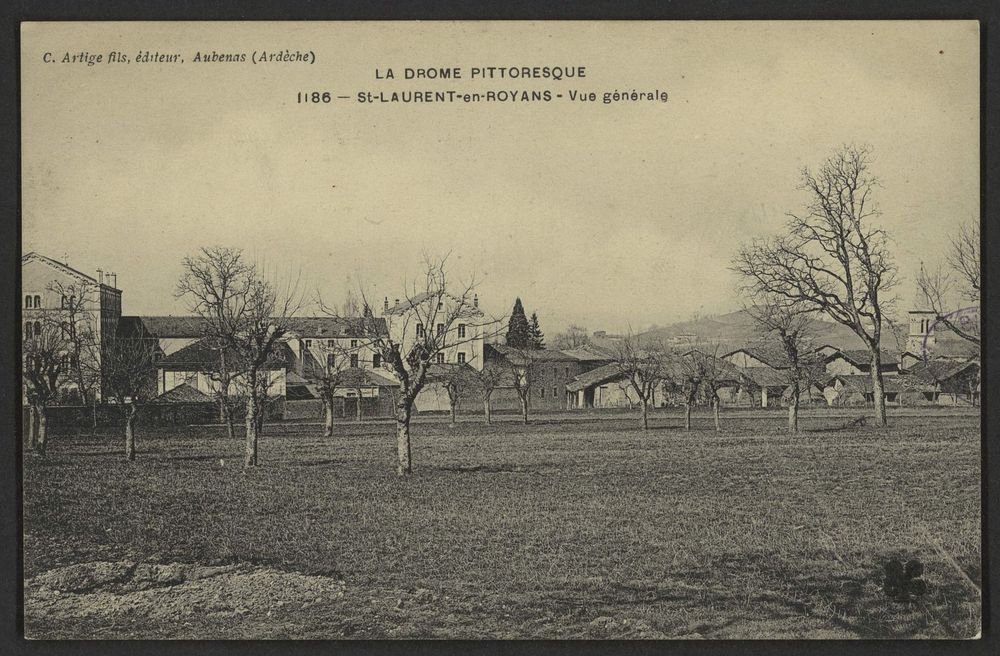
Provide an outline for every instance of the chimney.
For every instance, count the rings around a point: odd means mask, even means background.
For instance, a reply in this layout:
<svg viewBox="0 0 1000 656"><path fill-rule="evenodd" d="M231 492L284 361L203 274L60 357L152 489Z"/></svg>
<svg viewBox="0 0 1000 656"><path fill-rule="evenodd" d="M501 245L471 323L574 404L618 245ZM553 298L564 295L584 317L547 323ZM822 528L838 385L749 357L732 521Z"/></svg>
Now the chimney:
<svg viewBox="0 0 1000 656"><path fill-rule="evenodd" d="M111 286L117 289L117 275L114 271L109 274L112 280Z"/></svg>
<svg viewBox="0 0 1000 656"><path fill-rule="evenodd" d="M399 300L398 298L394 300L394 306L398 306L400 301Z"/></svg>
<svg viewBox="0 0 1000 656"><path fill-rule="evenodd" d="M385 297L384 300L384 312L387 312L389 308L389 304L388 297Z"/></svg>
<svg viewBox="0 0 1000 656"><path fill-rule="evenodd" d="M479 302L478 295L474 293L473 304L474 308L478 308L479 306Z"/></svg>
<svg viewBox="0 0 1000 656"><path fill-rule="evenodd" d="M103 270L99 268L97 270L99 284L103 284L104 280Z"/></svg>

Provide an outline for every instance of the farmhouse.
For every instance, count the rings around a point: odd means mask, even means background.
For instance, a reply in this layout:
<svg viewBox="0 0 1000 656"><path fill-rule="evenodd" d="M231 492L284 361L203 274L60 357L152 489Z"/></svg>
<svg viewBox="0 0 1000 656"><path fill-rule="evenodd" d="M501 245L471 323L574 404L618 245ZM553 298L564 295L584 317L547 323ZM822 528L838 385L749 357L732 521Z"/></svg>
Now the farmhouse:
<svg viewBox="0 0 1000 656"><path fill-rule="evenodd" d="M910 402L932 402L945 405L977 405L980 399L981 385L981 365L975 361L960 362L948 359L934 359L919 362L908 369L901 378L908 385L907 392L918 392L922 396L913 399L911 395L906 395Z"/></svg>
<svg viewBox="0 0 1000 656"><path fill-rule="evenodd" d="M605 361L591 351L581 359L565 352L553 349L521 349L499 344L485 344L486 366L501 367L522 378L530 381L530 407L538 409L564 409L574 407L576 393L569 390L567 386L579 375L594 368Z"/></svg>

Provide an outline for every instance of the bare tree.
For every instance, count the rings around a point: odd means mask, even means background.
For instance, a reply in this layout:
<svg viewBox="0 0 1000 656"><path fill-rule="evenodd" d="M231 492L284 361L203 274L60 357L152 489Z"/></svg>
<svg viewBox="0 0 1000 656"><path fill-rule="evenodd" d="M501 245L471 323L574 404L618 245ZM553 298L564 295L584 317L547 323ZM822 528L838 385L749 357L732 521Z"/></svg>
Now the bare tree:
<svg viewBox="0 0 1000 656"><path fill-rule="evenodd" d="M437 260L425 259L424 275L407 286L407 299L387 313L382 323L374 316L367 296L362 292L366 337L371 348L380 355L383 365L398 379L398 393L396 401L397 472L401 477L412 473L410 426L414 401L426 382L429 367L450 349L474 338L471 333L466 337L459 336L459 327L479 320L482 315L474 299L475 280L461 286L450 285L444 257Z"/></svg>
<svg viewBox="0 0 1000 656"><path fill-rule="evenodd" d="M97 410L101 381L101 342L96 328L101 318L92 310L99 307L96 286L83 282L69 284L54 280L47 288L60 302L59 311L46 312L46 320L58 323L67 350L70 355L68 377L76 386L82 405L91 405L92 428L97 428Z"/></svg>
<svg viewBox="0 0 1000 656"><path fill-rule="evenodd" d="M290 328L290 321L301 305L297 281L289 285L284 285L264 279L254 266L251 283L243 301L238 328L232 332L229 338L242 365L241 378L246 389L244 466L249 467L258 465L258 439L263 426L272 382L270 374L277 367L283 364L280 352Z"/></svg>
<svg viewBox="0 0 1000 656"><path fill-rule="evenodd" d="M676 353L672 353L669 360L670 368L669 383L672 389L682 397L685 410L684 420L685 430L691 431L691 421L692 411L702 387L702 372L697 361Z"/></svg>
<svg viewBox="0 0 1000 656"><path fill-rule="evenodd" d="M450 422L453 427L457 423L458 407L461 401L477 383L476 371L467 363L433 364L428 376L428 381L440 383L448 395L450 415Z"/></svg>
<svg viewBox="0 0 1000 656"><path fill-rule="evenodd" d="M141 408L156 393L156 340L141 338L120 338L113 339L105 350L103 366L108 392L115 401L124 421L125 455L126 460L133 461L136 454L135 439L135 425Z"/></svg>
<svg viewBox="0 0 1000 656"><path fill-rule="evenodd" d="M507 346L502 361L508 372L510 381L519 399L523 423L527 424L529 420L529 415L531 392L534 387L537 370L535 359L534 349L527 347L515 347Z"/></svg>
<svg viewBox="0 0 1000 656"><path fill-rule="evenodd" d="M202 333L205 343L218 354L217 366L204 372L213 382L213 392L219 405L220 417L226 424L229 437L235 440L235 416L239 403L246 403L237 392L236 381L242 371L242 363L238 363L234 347L236 335L242 328L246 319L247 300L256 278L255 265L246 261L241 250L215 246L201 249L197 255L185 257L183 261L183 273L175 292L176 296L187 299L191 311L201 318Z"/></svg>
<svg viewBox="0 0 1000 656"><path fill-rule="evenodd" d="M741 249L732 267L761 292L804 304L809 309L823 313L852 330L869 350L876 424L886 426L885 400L881 356L881 345L884 311L892 301L884 296L896 285L896 269L889 250L889 239L885 231L871 223L880 214L872 196L879 182L869 171L871 153L867 147L844 146L828 159L815 174L808 169L803 170L801 188L808 193L809 199L802 215L789 214L788 234L773 239L757 240Z"/></svg>
<svg viewBox="0 0 1000 656"><path fill-rule="evenodd" d="M759 294L757 289L751 286L742 288L754 301L745 305L744 309L755 321L763 333L765 347L776 342L785 358L787 367L781 369L787 373L787 382L789 386L788 430L791 434L798 432L798 420L801 395L812 384L813 372L817 364L814 349L814 343L810 329L811 323L809 311L803 303L767 294Z"/></svg>
<svg viewBox="0 0 1000 656"><path fill-rule="evenodd" d="M333 408L337 390L349 387L350 383L348 373L350 369L349 364L350 360L345 350L335 344L329 343L321 347L325 361L320 363L319 366L308 368L305 373L307 377L317 386L324 410L324 437L332 437L333 421Z"/></svg>
<svg viewBox="0 0 1000 656"><path fill-rule="evenodd" d="M31 324L31 334L26 334L22 344L22 374L26 398L29 405L29 446L38 455L45 456L47 447L47 421L46 408L56 400L60 389L69 377L70 369L68 345L57 322L37 321Z"/></svg>
<svg viewBox="0 0 1000 656"><path fill-rule="evenodd" d="M484 422L491 425L492 403L492 396L495 389L501 385L505 377L506 373L503 368L492 362L486 362L481 370L472 369L472 382L473 386L478 392L482 401L484 410Z"/></svg>
<svg viewBox="0 0 1000 656"><path fill-rule="evenodd" d="M587 329L578 325L569 325L566 331L555 335L553 342L555 348L562 350L567 350L581 348L590 345L591 341Z"/></svg>
<svg viewBox="0 0 1000 656"><path fill-rule="evenodd" d="M981 325L979 321L970 321L968 314L961 314L961 319L956 319L954 312L960 303L959 298L978 306L980 302L980 230L977 222L963 225L952 239L947 261L950 270L946 270L940 265L930 269L921 264L917 280L918 295L933 313L935 325L942 325L959 337L977 346L981 346Z"/></svg>
<svg viewBox="0 0 1000 656"><path fill-rule="evenodd" d="M648 429L648 413L650 404L653 403L656 391L668 375L665 351L659 343L647 341L641 348L637 339L631 333L616 344L613 350L614 362L627 384L626 389L631 389L635 394L641 407L643 431Z"/></svg>

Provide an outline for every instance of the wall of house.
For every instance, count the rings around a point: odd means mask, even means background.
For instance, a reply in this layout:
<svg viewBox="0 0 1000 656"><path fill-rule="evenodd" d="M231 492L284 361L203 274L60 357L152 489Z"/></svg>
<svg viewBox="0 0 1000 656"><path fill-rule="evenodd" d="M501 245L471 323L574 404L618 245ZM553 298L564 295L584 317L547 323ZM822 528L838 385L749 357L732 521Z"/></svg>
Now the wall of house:
<svg viewBox="0 0 1000 656"><path fill-rule="evenodd" d="M731 363L737 367L741 368L756 367L767 367L771 366L743 351L739 351L728 355L723 358L722 359Z"/></svg>
<svg viewBox="0 0 1000 656"><path fill-rule="evenodd" d="M837 357L827 362L825 367L826 373L833 375L861 375L865 373L864 371L842 357Z"/></svg>

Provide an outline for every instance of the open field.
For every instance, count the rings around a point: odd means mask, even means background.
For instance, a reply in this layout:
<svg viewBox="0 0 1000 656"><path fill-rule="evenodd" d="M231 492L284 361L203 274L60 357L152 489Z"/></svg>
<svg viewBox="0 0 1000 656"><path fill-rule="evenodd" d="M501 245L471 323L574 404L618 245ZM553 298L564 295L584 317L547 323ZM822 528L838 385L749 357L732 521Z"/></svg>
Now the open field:
<svg viewBox="0 0 1000 656"><path fill-rule="evenodd" d="M451 428L442 420L421 420L414 428L414 476L397 479L391 424L337 424L333 438L321 438L319 426L272 425L261 443L261 466L248 472L241 468L241 444L228 441L219 428L151 429L139 433L139 460L123 462L117 436L54 435L47 460L26 456L24 471L25 626L29 637L96 638L158 637L433 638L788 638L973 637L980 626L980 448L978 411L913 411L891 416L889 429L844 428L845 416L804 414L800 436L785 436L782 413L732 414L717 435L704 415L687 434L678 411L654 414L650 432L637 431L638 419L622 416L543 417L525 427L507 418L490 428L470 420ZM920 558L930 590L912 602L889 601L881 591L884 562L891 557Z"/></svg>

